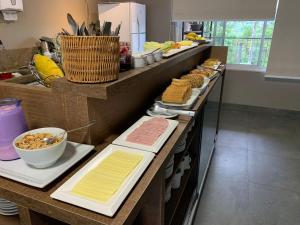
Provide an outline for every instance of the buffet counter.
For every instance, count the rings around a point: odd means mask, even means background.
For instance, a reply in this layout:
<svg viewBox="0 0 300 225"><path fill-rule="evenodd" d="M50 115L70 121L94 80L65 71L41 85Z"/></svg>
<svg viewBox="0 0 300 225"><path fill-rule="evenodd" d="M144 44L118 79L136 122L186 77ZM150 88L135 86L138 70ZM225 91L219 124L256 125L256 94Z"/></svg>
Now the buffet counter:
<svg viewBox="0 0 300 225"><path fill-rule="evenodd" d="M201 150L202 124L205 117L205 106L211 93L216 89L217 83L221 84L221 93L226 67L222 67L218 76L210 82L206 90L197 100L192 109L196 113L195 117L183 116L178 117L179 124L130 193L113 218L49 198L52 193L107 146L120 134L144 114L147 109L153 104L153 100L163 91L172 78L178 77L186 71L190 70L209 57L218 58L226 64L227 48L204 45L187 51L142 69L137 69L120 74L120 80L105 84L85 85L70 83L63 79L57 80L52 89L36 87L30 87L19 84L0 82L0 97L14 97L22 100L25 113L30 129L38 127L51 126L61 127L65 129L83 125L92 120L96 120L98 124L89 131L70 136L70 140L76 142L94 144L96 149L44 189L38 189L4 178L0 177L0 197L16 203L19 207L19 215L8 219L0 216L0 223L5 220L5 224L39 225L46 224L63 224L120 225L127 224L160 225L179 224L185 219L187 211L180 209L188 209L195 190L200 191L197 187L204 182L205 176L199 182L199 164ZM175 156L174 171L188 151L192 156L191 167L188 171L184 173L180 188L175 191L170 201L165 204L165 191L171 179L165 179L165 169L177 146L183 136L188 136L185 150ZM217 111L219 115L222 94L217 95ZM208 167L210 159L206 162ZM212 135L216 136L217 132ZM218 124L216 117L217 128Z"/></svg>

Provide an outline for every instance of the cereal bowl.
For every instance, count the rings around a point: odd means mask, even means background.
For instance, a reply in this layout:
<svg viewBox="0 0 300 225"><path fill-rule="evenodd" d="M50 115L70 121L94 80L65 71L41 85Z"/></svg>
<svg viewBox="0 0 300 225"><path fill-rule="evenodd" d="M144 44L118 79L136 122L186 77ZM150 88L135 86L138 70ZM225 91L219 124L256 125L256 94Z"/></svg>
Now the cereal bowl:
<svg viewBox="0 0 300 225"><path fill-rule="evenodd" d="M23 160L28 164L34 167L39 168L46 168L51 166L56 163L56 162L63 154L65 150L67 142L67 133L56 143L49 145L43 146L46 144L40 140L45 134L54 136L58 135L64 132L64 130L59 128L54 128L48 127L50 128L42 128L29 131L22 134L15 138L13 142L13 145L16 151Z"/></svg>

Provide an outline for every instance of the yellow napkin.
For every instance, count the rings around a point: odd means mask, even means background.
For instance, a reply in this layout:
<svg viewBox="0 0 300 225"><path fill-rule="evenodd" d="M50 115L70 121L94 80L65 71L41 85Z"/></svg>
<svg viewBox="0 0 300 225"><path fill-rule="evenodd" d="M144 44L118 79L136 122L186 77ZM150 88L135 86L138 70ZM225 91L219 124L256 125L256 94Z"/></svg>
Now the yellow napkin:
<svg viewBox="0 0 300 225"><path fill-rule="evenodd" d="M119 150L114 152L104 159L97 167L93 169L84 176L72 189L72 193L94 200L102 202L105 202L109 200L115 192L117 192L122 185L125 180L138 165L143 159L143 156L138 154L132 153L128 153L124 151Z"/></svg>

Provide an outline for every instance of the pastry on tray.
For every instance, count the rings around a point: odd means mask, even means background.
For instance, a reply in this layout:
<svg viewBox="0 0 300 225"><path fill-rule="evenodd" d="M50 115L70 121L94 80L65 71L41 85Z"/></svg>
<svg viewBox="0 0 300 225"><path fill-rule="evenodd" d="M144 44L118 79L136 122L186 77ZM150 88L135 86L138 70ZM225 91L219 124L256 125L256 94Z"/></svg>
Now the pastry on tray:
<svg viewBox="0 0 300 225"><path fill-rule="evenodd" d="M208 59L201 65L203 66L211 68L210 67L218 66L218 65L222 63L217 59L211 58L209 59Z"/></svg>
<svg viewBox="0 0 300 225"><path fill-rule="evenodd" d="M214 62L216 64L221 63L221 61L219 59L215 58L210 58L205 61L206 62Z"/></svg>
<svg viewBox="0 0 300 225"><path fill-rule="evenodd" d="M199 88L203 86L204 80L204 76L200 74L189 74L182 76L181 79L186 80L188 80L192 86L192 88Z"/></svg>
<svg viewBox="0 0 300 225"><path fill-rule="evenodd" d="M192 92L192 87L189 81L187 80L179 79L173 79L171 85L167 87L162 96L162 100L165 104L166 103L183 104L187 102L191 96Z"/></svg>
<svg viewBox="0 0 300 225"><path fill-rule="evenodd" d="M213 75L214 71L210 69L203 68L201 69L195 69L189 72L192 74L199 74L208 78Z"/></svg>

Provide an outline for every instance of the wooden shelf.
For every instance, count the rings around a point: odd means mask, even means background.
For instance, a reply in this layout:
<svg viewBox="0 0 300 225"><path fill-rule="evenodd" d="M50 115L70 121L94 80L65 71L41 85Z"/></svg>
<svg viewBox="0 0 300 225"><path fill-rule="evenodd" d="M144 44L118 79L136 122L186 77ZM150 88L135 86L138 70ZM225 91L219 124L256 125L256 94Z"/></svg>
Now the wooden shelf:
<svg viewBox="0 0 300 225"><path fill-rule="evenodd" d="M167 72L174 67L176 67L178 63L182 63L186 60L211 48L211 44L206 44L199 46L178 54L174 56L155 63L150 65L143 68L132 69L126 72L120 73L118 80L112 82L97 84L83 84L73 83L68 81L64 78L57 79L53 84L52 90L55 92L66 93L71 93L77 95L88 97L96 98L105 100L112 97L117 94L119 94L121 89L134 85L137 81L140 85L147 81L147 86L150 86L148 80L151 79L151 82L156 83L163 80L168 81L175 75L173 74L168 74ZM162 74L163 71L166 71L166 73Z"/></svg>
<svg viewBox="0 0 300 225"><path fill-rule="evenodd" d="M185 192L187 184L191 175L193 171L196 167L196 160L192 161L191 168L187 171L185 171L185 172L181 179L181 184L179 189L173 190L172 188L172 196L170 200L166 203L165 208L165 225L170 225L177 210L182 197L184 192Z"/></svg>
<svg viewBox="0 0 300 225"><path fill-rule="evenodd" d="M0 225L20 225L19 217L18 215L12 216L6 216L0 215Z"/></svg>
<svg viewBox="0 0 300 225"><path fill-rule="evenodd" d="M189 152L189 149L194 138L196 134L194 131L191 136L190 134L187 138L187 143L185 147L185 150L181 152L176 154L174 152L174 161L173 172L171 176L167 179L166 179L165 183L167 187L169 183L170 183L178 168L180 163L184 157L185 154L188 150Z"/></svg>

